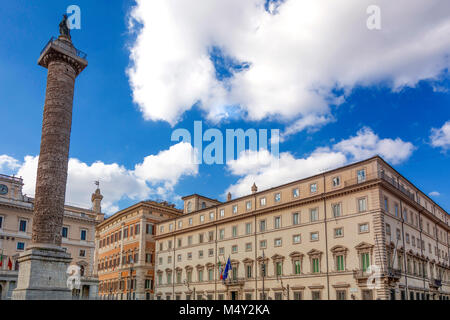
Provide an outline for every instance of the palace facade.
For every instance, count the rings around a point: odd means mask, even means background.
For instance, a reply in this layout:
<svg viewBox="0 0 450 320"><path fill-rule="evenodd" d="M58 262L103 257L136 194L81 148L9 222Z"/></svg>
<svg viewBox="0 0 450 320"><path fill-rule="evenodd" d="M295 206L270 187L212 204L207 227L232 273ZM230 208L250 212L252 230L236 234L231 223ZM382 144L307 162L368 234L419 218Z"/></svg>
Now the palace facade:
<svg viewBox="0 0 450 320"><path fill-rule="evenodd" d="M0 258L1 262L0 271L0 299L10 299L11 295L17 284L19 266L17 259L21 253L25 251L31 243L33 216L33 207L34 199L22 194L23 179L12 176L0 175ZM98 188L92 196L92 210L69 205L65 205L62 231L62 247L71 254L72 260L71 264L79 267L81 284L79 289L72 290L73 298L96 299L98 290L98 280L94 272L95 240L95 226L103 220L104 216L101 212L101 201L103 197ZM76 271L72 269L71 273Z"/></svg>
<svg viewBox="0 0 450 320"><path fill-rule="evenodd" d="M148 300L153 299L154 287L155 244L154 236L156 231L155 225L162 221L179 216L183 213L168 202L144 201L116 213L97 226L96 231L96 259L95 264L99 279L99 298L106 300Z"/></svg>
<svg viewBox="0 0 450 320"><path fill-rule="evenodd" d="M448 213L381 158L377 156L366 160L297 181L259 192L256 185L251 186L251 194L232 200L230 193L225 203L195 194L184 198L184 213L156 222L156 265L155 299L211 299L223 300L298 299L326 300L345 299L404 299L409 300L450 299L449 238L450 222ZM220 280L219 274L229 257L232 268L226 281Z"/></svg>

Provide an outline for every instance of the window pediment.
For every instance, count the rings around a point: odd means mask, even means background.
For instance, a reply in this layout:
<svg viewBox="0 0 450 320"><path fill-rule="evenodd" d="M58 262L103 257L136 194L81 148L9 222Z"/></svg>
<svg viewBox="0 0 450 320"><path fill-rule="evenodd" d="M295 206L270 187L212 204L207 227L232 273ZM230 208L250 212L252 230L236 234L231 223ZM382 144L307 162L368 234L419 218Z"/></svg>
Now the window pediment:
<svg viewBox="0 0 450 320"><path fill-rule="evenodd" d="M364 242L362 242L356 246L355 245L355 249L359 251L362 250L369 250L373 248L374 246L374 245Z"/></svg>
<svg viewBox="0 0 450 320"><path fill-rule="evenodd" d="M307 254L311 257L314 256L321 256L322 254L322 252L316 249L314 249L310 250Z"/></svg>
<svg viewBox="0 0 450 320"><path fill-rule="evenodd" d="M344 246L340 245L337 245L333 247L330 250L331 252L336 254L339 253L346 253L348 252L348 248Z"/></svg>
<svg viewBox="0 0 450 320"><path fill-rule="evenodd" d="M301 252L295 251L291 253L288 255L292 258L302 258L304 256Z"/></svg>
<svg viewBox="0 0 450 320"><path fill-rule="evenodd" d="M280 261L281 259L281 261L285 259L285 257L278 254L276 254L272 256L271 259L275 261Z"/></svg>

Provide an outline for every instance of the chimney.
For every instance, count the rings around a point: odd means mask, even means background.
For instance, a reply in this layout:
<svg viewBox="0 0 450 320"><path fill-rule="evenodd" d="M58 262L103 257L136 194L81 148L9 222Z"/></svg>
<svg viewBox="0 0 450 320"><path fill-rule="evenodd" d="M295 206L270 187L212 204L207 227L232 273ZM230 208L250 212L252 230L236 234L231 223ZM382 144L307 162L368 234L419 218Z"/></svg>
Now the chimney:
<svg viewBox="0 0 450 320"><path fill-rule="evenodd" d="M254 183L251 189L252 193L255 194L258 190L258 189L255 183Z"/></svg>
<svg viewBox="0 0 450 320"><path fill-rule="evenodd" d="M232 199L232 195L230 191L227 196L227 201L231 201Z"/></svg>

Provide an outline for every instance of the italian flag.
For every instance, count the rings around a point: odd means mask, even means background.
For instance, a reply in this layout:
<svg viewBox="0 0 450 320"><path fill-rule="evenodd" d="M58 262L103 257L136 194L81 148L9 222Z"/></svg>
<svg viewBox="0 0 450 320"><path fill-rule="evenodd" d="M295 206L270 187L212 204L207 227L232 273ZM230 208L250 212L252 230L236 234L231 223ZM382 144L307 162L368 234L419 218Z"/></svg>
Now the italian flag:
<svg viewBox="0 0 450 320"><path fill-rule="evenodd" d="M3 249L0 255L0 267L2 267L3 263Z"/></svg>
<svg viewBox="0 0 450 320"><path fill-rule="evenodd" d="M219 270L220 280L223 280L223 272L222 267L220 261L218 263Z"/></svg>

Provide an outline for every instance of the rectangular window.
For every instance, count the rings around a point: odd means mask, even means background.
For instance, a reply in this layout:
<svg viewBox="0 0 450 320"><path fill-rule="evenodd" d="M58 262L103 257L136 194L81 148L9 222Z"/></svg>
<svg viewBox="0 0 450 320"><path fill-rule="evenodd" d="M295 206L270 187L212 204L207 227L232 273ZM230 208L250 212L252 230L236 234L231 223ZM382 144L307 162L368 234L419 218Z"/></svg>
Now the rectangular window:
<svg viewBox="0 0 450 320"><path fill-rule="evenodd" d="M247 252L252 251L252 243L246 243L246 250Z"/></svg>
<svg viewBox="0 0 450 320"><path fill-rule="evenodd" d="M238 246L237 245L233 245L232 248L232 253L237 253L238 251Z"/></svg>
<svg viewBox="0 0 450 320"><path fill-rule="evenodd" d="M248 235L252 233L252 224L250 223L246 223L246 234Z"/></svg>
<svg viewBox="0 0 450 320"><path fill-rule="evenodd" d="M361 212L365 212L367 210L366 199L367 198L362 198L358 199L358 211Z"/></svg>
<svg viewBox="0 0 450 320"><path fill-rule="evenodd" d="M237 205L233 205L232 209L232 213L235 214L237 214L238 210L238 206Z"/></svg>
<svg viewBox="0 0 450 320"><path fill-rule="evenodd" d="M386 212L389 212L389 204L388 199L386 196L384 199L384 207Z"/></svg>
<svg viewBox="0 0 450 320"><path fill-rule="evenodd" d="M281 228L281 217L275 217L274 220L274 228L277 229Z"/></svg>
<svg viewBox="0 0 450 320"><path fill-rule="evenodd" d="M276 193L274 197L275 202L280 202L281 200L281 193Z"/></svg>
<svg viewBox="0 0 450 320"><path fill-rule="evenodd" d="M223 240L224 238L225 233L225 229L220 229L219 232L219 236L220 240Z"/></svg>
<svg viewBox="0 0 450 320"><path fill-rule="evenodd" d="M333 187L336 187L340 185L340 177L338 176L339 177L335 177L332 179L332 183Z"/></svg>
<svg viewBox="0 0 450 320"><path fill-rule="evenodd" d="M215 241L214 240L214 233L213 231L209 231L208 234L208 238L209 242Z"/></svg>
<svg viewBox="0 0 450 320"><path fill-rule="evenodd" d="M2 229L3 223L3 216L0 216L0 229Z"/></svg>
<svg viewBox="0 0 450 320"><path fill-rule="evenodd" d="M346 291L344 290L337 290L336 293L336 299L339 300L346 300Z"/></svg>
<svg viewBox="0 0 450 320"><path fill-rule="evenodd" d="M25 243L22 242L18 242L17 245L17 250L19 251L23 251L25 248Z"/></svg>
<svg viewBox="0 0 450 320"><path fill-rule="evenodd" d="M364 224L359 224L359 233L364 233L369 232L369 224L367 223L362 223Z"/></svg>
<svg viewBox="0 0 450 320"><path fill-rule="evenodd" d="M219 250L219 255L224 255L225 251L224 253L224 247L220 247Z"/></svg>
<svg viewBox="0 0 450 320"><path fill-rule="evenodd" d="M81 230L81 234L80 237L82 241L86 241L87 235L87 231L85 230Z"/></svg>
<svg viewBox="0 0 450 320"><path fill-rule="evenodd" d="M264 197L262 198L260 198L260 206L265 206L266 204L266 198Z"/></svg>
<svg viewBox="0 0 450 320"><path fill-rule="evenodd" d="M214 212L210 212L209 216L210 220L214 220Z"/></svg>
<svg viewBox="0 0 450 320"><path fill-rule="evenodd" d="M301 264L300 260L296 260L295 262L294 260L294 273L297 274L301 274Z"/></svg>
<svg viewBox="0 0 450 320"><path fill-rule="evenodd" d="M320 263L319 258L313 258L312 261L312 272L315 273L320 273Z"/></svg>
<svg viewBox="0 0 450 320"><path fill-rule="evenodd" d="M214 255L214 249L208 249L208 256L210 256L210 257Z"/></svg>
<svg viewBox="0 0 450 320"><path fill-rule="evenodd" d="M86 255L86 251L84 250L80 250L79 253L80 258L81 257L85 257Z"/></svg>
<svg viewBox="0 0 450 320"><path fill-rule="evenodd" d="M293 213L292 215L293 225L298 225L300 222L300 218L299 220L300 216L299 213Z"/></svg>
<svg viewBox="0 0 450 320"><path fill-rule="evenodd" d="M260 223L260 232L264 232L266 229L266 222L265 220L261 220Z"/></svg>
<svg viewBox="0 0 450 320"><path fill-rule="evenodd" d="M232 229L232 235L233 237L237 237L238 235L237 226L233 226Z"/></svg>
<svg viewBox="0 0 450 320"><path fill-rule="evenodd" d="M332 208L333 216L334 218L342 216L341 215L341 204L339 203L337 204L332 204Z"/></svg>
<svg viewBox="0 0 450 320"><path fill-rule="evenodd" d="M147 224L146 227L146 234L151 234L155 233L153 231L153 225L151 224Z"/></svg>
<svg viewBox="0 0 450 320"><path fill-rule="evenodd" d="M214 279L214 269L208 269L208 281L213 281Z"/></svg>
<svg viewBox="0 0 450 320"><path fill-rule="evenodd" d="M365 169L362 169L357 171L357 179L358 183L362 183L362 182L366 181L366 173Z"/></svg>
<svg viewBox="0 0 450 320"><path fill-rule="evenodd" d="M311 241L318 241L319 239L319 233L317 232L313 232L309 235L311 236Z"/></svg>
<svg viewBox="0 0 450 320"><path fill-rule="evenodd" d="M193 219L191 218L190 217L188 221L189 225L192 225L193 223Z"/></svg>
<svg viewBox="0 0 450 320"><path fill-rule="evenodd" d="M336 267L337 271L343 271L345 270L344 263L344 255L340 255L336 256Z"/></svg>
<svg viewBox="0 0 450 320"><path fill-rule="evenodd" d="M301 243L301 235L294 235L293 238L293 244L297 244Z"/></svg>
<svg viewBox="0 0 450 320"><path fill-rule="evenodd" d="M205 216L204 215L200 215L200 221L202 224L205 220Z"/></svg>
<svg viewBox="0 0 450 320"><path fill-rule="evenodd" d="M260 243L260 248L266 248L267 246L267 241L265 240L261 240Z"/></svg>
<svg viewBox="0 0 450 320"><path fill-rule="evenodd" d="M203 250L199 250L198 252L198 256L199 258L203 258L204 254L203 256Z"/></svg>
<svg viewBox="0 0 450 320"><path fill-rule="evenodd" d="M246 204L246 209L247 211L251 210L252 206L252 202L251 201L247 201Z"/></svg>
<svg viewBox="0 0 450 320"><path fill-rule="evenodd" d="M188 245L192 245L193 237L192 236L188 236Z"/></svg>
<svg viewBox="0 0 450 320"><path fill-rule="evenodd" d="M187 253L187 258L188 260L192 260L192 253L190 252Z"/></svg>
<svg viewBox="0 0 450 320"><path fill-rule="evenodd" d="M299 196L299 190L298 188L294 188L292 191L293 198L298 198Z"/></svg>
<svg viewBox="0 0 450 320"><path fill-rule="evenodd" d="M281 246L282 244L282 239L280 238L278 238L274 240L274 246L277 247Z"/></svg>
<svg viewBox="0 0 450 320"><path fill-rule="evenodd" d="M396 204L394 206L394 213L396 217L399 217L399 206L400 205Z"/></svg>
<svg viewBox="0 0 450 320"><path fill-rule="evenodd" d="M67 227L63 227L62 230L62 238L68 238L68 229Z"/></svg>
<svg viewBox="0 0 450 320"><path fill-rule="evenodd" d="M20 220L19 225L19 231L22 232L26 232L27 228L27 221L25 220Z"/></svg>
<svg viewBox="0 0 450 320"><path fill-rule="evenodd" d="M182 220L178 221L178 228L181 229L182 227Z"/></svg>
<svg viewBox="0 0 450 320"><path fill-rule="evenodd" d="M316 207L315 209L311 209L310 212L310 220L311 222L319 220L318 219L318 210Z"/></svg>
<svg viewBox="0 0 450 320"><path fill-rule="evenodd" d="M182 240L180 237L178 240L178 246L179 248L182 247Z"/></svg>
<svg viewBox="0 0 450 320"><path fill-rule="evenodd" d="M247 265L246 268L246 276L247 278L251 278L252 276L252 267L251 265Z"/></svg>
<svg viewBox="0 0 450 320"><path fill-rule="evenodd" d="M281 276L282 274L282 263L280 262L276 262L276 272L277 276Z"/></svg>
<svg viewBox="0 0 450 320"><path fill-rule="evenodd" d="M301 292L297 292L299 291L295 292L294 293L294 300L302 300L302 296Z"/></svg>
<svg viewBox="0 0 450 320"><path fill-rule="evenodd" d="M334 230L334 234L335 238L343 237L343 229L342 227L340 228L335 228Z"/></svg>
<svg viewBox="0 0 450 320"><path fill-rule="evenodd" d="M310 185L310 192L313 193L317 192L317 183L314 183Z"/></svg>
<svg viewBox="0 0 450 320"><path fill-rule="evenodd" d="M219 213L220 211L220 217L223 218L224 216L224 209L220 209Z"/></svg>
<svg viewBox="0 0 450 320"><path fill-rule="evenodd" d="M177 256L177 261L180 262L182 261L182 256L183 255L179 254Z"/></svg>
<svg viewBox="0 0 450 320"><path fill-rule="evenodd" d="M400 229L397 228L396 231L397 240L401 240L401 234Z"/></svg>
<svg viewBox="0 0 450 320"><path fill-rule="evenodd" d="M366 272L369 266L370 266L370 262L369 253L361 253L361 263L362 271L365 272Z"/></svg>

